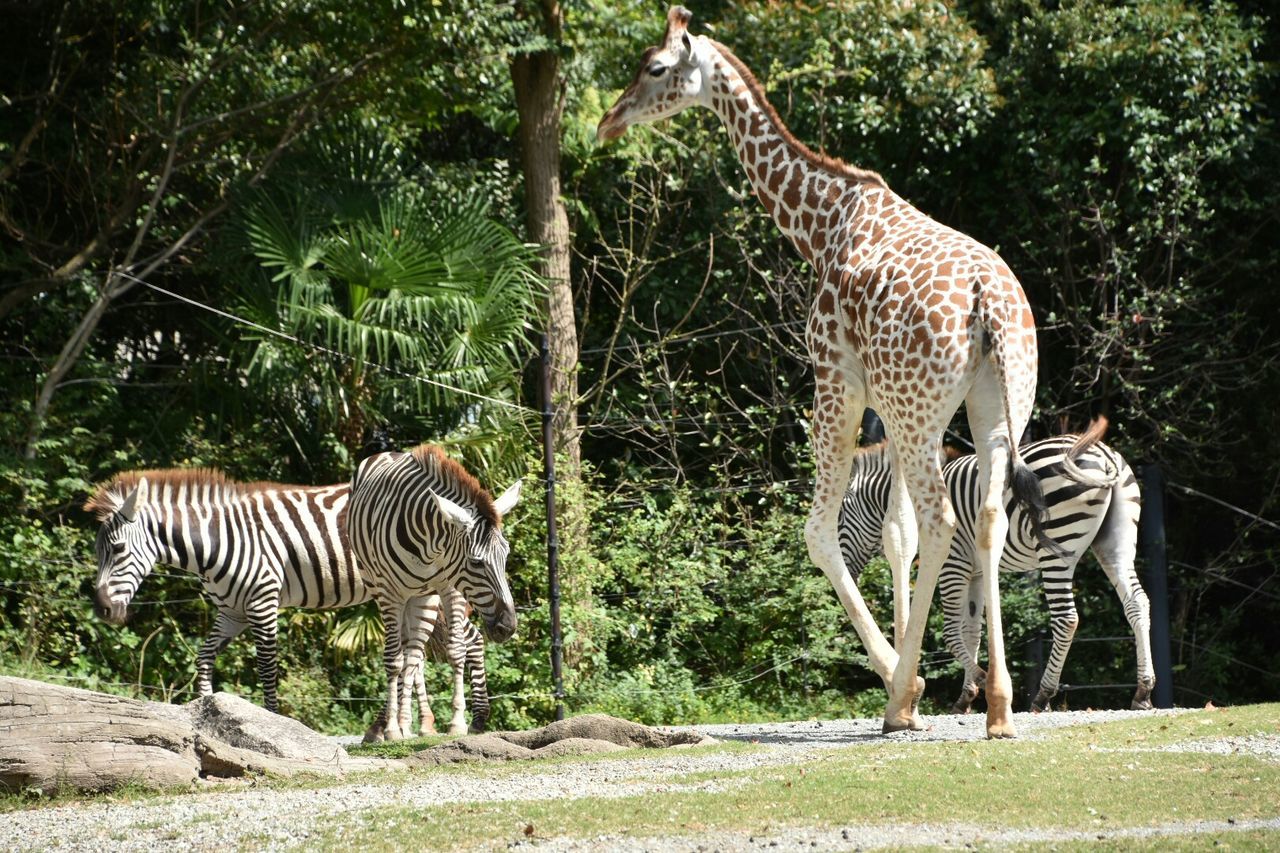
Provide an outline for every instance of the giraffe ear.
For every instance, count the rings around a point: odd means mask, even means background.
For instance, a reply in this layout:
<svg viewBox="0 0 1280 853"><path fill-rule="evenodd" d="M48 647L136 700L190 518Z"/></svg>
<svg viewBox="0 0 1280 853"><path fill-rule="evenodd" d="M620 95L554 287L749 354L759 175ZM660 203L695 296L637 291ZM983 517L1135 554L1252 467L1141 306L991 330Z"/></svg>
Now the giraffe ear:
<svg viewBox="0 0 1280 853"><path fill-rule="evenodd" d="M681 50L682 58L681 62L686 67L695 67L700 64L701 58L697 49L697 45L686 31L681 38L682 43Z"/></svg>
<svg viewBox="0 0 1280 853"><path fill-rule="evenodd" d="M682 6L673 6L668 9L667 17L668 35L674 35L685 30L692 19L692 13L686 8Z"/></svg>

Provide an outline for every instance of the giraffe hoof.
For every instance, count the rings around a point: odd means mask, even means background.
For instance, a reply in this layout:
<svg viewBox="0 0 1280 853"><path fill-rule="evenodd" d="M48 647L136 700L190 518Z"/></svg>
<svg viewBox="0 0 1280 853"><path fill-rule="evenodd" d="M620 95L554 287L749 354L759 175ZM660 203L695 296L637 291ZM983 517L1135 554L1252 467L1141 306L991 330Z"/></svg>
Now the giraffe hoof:
<svg viewBox="0 0 1280 853"><path fill-rule="evenodd" d="M912 730L910 721L904 722L892 722L887 719L883 722L882 730L882 734L887 734L902 731Z"/></svg>
<svg viewBox="0 0 1280 853"><path fill-rule="evenodd" d="M1131 710L1140 711L1146 711L1153 710L1153 703L1148 699L1139 700L1135 699L1131 704Z"/></svg>
<svg viewBox="0 0 1280 853"><path fill-rule="evenodd" d="M1006 717L993 719L994 718L988 717L986 729L988 739L1009 739L1017 737L1016 730L1011 720Z"/></svg>

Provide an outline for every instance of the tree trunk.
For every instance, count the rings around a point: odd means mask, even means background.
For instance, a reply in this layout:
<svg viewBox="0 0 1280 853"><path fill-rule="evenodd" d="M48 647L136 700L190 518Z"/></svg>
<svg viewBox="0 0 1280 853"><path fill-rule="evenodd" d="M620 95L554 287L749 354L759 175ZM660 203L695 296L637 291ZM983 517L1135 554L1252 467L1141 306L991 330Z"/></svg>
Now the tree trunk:
<svg viewBox="0 0 1280 853"><path fill-rule="evenodd" d="M570 272L570 234L566 207L561 196L560 171L561 150L560 127L564 103L564 87L558 55L554 49L515 56L510 64L519 118L518 138L526 195L527 228L531 239L542 247L542 271L549 285L547 309L551 372L551 392L557 449L567 457L571 469L562 475L576 479L581 459L577 414L577 373L578 346ZM560 43L562 20L557 0L544 0L538 5L542 14L543 33L555 44Z"/></svg>
<svg viewBox="0 0 1280 853"><path fill-rule="evenodd" d="M542 272L548 283L547 321L553 435L558 457L566 463L556 477L566 489L558 491L556 511L563 596L576 624L575 640L564 647L564 666L573 671L591 645L589 619L574 619L592 608L592 579L595 574L581 494L581 450L577 418L578 390L577 375L578 343L570 269L570 234L566 207L561 196L560 169L561 142L560 129L565 90L557 47L561 44L562 16L558 0L539 0L540 28L552 45L550 50L515 55L510 65L519 118L518 141L525 185L527 225L530 238L542 247Z"/></svg>

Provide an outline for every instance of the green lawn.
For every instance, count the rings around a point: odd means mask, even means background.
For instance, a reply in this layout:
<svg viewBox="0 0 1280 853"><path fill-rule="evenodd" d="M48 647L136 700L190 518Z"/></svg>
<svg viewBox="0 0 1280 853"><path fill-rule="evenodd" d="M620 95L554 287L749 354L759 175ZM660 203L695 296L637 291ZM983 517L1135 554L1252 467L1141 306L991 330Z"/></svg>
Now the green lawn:
<svg viewBox="0 0 1280 853"><path fill-rule="evenodd" d="M871 745L832 750L803 765L714 774L700 773L670 779L674 784L719 780L723 791L643 794L624 797L457 805L429 808L386 807L322 823L318 840L325 847L393 848L411 844L437 849L473 845L500 847L523 837L590 836L611 833L639 836L724 831L765 833L782 826L859 826L936 823L980 824L992 828L1056 828L1097 832L1202 819L1238 819L1280 817L1280 763L1248 756L1163 751L1172 744L1254 734L1280 735L1280 706L1264 705L1079 727L1049 733L1044 739L942 744L931 743ZM1241 844L1280 845L1280 832L1216 833ZM1135 840L1124 846L1168 848L1168 839ZM1187 844L1203 847L1208 837L1196 837Z"/></svg>

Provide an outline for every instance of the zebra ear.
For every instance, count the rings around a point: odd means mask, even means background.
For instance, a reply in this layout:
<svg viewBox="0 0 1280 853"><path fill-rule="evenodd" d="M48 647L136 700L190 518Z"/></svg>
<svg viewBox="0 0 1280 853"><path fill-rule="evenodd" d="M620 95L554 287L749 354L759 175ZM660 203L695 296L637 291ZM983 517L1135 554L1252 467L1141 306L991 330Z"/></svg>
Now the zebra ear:
<svg viewBox="0 0 1280 853"><path fill-rule="evenodd" d="M518 480L501 495L501 496L494 501L494 507L500 517L504 516L510 512L517 502L521 492L522 481Z"/></svg>
<svg viewBox="0 0 1280 853"><path fill-rule="evenodd" d="M448 522L469 531L475 523L475 518L467 509L433 491L431 494L437 508L443 515Z"/></svg>
<svg viewBox="0 0 1280 853"><path fill-rule="evenodd" d="M140 479L137 485L125 499L117 512L128 522L135 521L138 505L145 505L148 501L148 484L145 477Z"/></svg>

